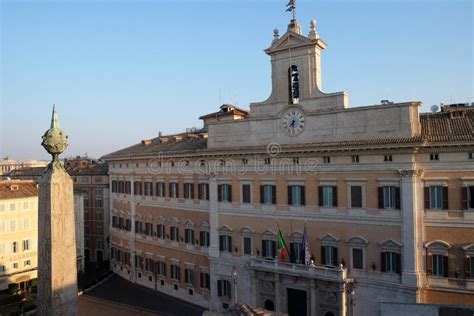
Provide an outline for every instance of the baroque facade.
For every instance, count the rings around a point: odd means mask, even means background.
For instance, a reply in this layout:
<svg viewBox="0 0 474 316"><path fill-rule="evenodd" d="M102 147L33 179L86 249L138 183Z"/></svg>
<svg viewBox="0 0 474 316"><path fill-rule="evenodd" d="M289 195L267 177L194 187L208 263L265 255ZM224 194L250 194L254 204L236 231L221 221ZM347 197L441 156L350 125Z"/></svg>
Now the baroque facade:
<svg viewBox="0 0 474 316"><path fill-rule="evenodd" d="M227 104L222 105L218 112L202 116L204 128L185 133L144 140L135 145L104 156L110 165L111 209L111 269L123 278L220 312L237 302L293 315L378 315L380 302L452 304L472 304L474 297L474 165L473 107L465 105L444 106L438 113L420 113L421 102L392 103L350 108L346 92L322 93L321 53L327 44L317 34L315 21L311 21L308 37L304 36L298 21L292 20L283 36L275 29L272 45L264 51L271 57L272 93L266 101L250 104L250 111ZM282 239L287 256L281 259Z"/></svg>

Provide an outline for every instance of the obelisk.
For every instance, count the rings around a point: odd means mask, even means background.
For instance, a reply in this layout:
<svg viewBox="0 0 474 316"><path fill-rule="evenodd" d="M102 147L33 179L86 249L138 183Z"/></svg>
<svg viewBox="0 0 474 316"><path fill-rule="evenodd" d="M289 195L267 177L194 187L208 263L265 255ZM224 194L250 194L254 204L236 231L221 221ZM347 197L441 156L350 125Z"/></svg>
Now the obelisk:
<svg viewBox="0 0 474 316"><path fill-rule="evenodd" d="M77 278L75 227L73 195L73 182L58 157L66 148L68 144L68 137L59 127L57 113L53 105L53 110L50 129L47 130L43 136L42 146L52 155L52 159L39 183L38 247L38 277L37 314L42 316L57 315L78 315Z"/></svg>

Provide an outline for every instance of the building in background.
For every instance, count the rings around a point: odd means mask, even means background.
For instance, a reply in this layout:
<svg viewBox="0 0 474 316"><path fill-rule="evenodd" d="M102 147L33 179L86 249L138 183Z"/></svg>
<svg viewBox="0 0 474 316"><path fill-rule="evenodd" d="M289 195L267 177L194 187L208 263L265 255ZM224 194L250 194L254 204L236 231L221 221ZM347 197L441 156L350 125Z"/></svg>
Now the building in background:
<svg viewBox="0 0 474 316"><path fill-rule="evenodd" d="M99 262L109 260L109 227L110 216L109 203L109 189L108 166L104 161L79 156L74 158L65 159L64 164L67 171L73 180L74 191L76 195L81 195L83 199L84 213L84 254L86 262ZM13 179L32 180L38 182L45 170L45 167L32 167L28 168L17 169L9 173L8 176Z"/></svg>
<svg viewBox="0 0 474 316"><path fill-rule="evenodd" d="M108 166L105 162L83 157L77 157L77 158L65 160L65 166L67 171L72 178L75 192L83 195L84 216L85 262L99 262L109 260L109 230L110 212L109 205L110 201L109 194L109 187Z"/></svg>
<svg viewBox="0 0 474 316"><path fill-rule="evenodd" d="M19 161L13 160L8 157L6 157L1 160L0 161L0 180L6 178L11 171L18 169L28 168L39 167L43 167L47 166L48 162L46 161L39 161L33 160L23 161Z"/></svg>
<svg viewBox="0 0 474 316"><path fill-rule="evenodd" d="M31 280L37 278L37 269L38 209L37 184L31 181L0 181L0 290L7 289L9 284L15 283L22 289L26 289Z"/></svg>
<svg viewBox="0 0 474 316"><path fill-rule="evenodd" d="M23 180L2 180L0 183L0 290L7 289L9 284L16 284L22 289L26 289L30 283L31 280L37 278L38 217L38 194L37 183L33 181ZM76 222L76 239L78 268L78 272L83 272L85 264L84 251L83 224L83 196L76 194L74 196L74 210Z"/></svg>
<svg viewBox="0 0 474 316"><path fill-rule="evenodd" d="M377 105L349 108L346 92L322 93L321 53L327 44L317 34L315 21L311 21L309 33L306 37L296 19L292 20L282 37L275 29L272 45L265 51L272 59L272 92L267 101L251 104L249 112L224 104L218 112L203 116L204 129L145 140L103 157L109 163L111 188L111 267L115 273L131 281L222 313L236 302L292 315L377 315L382 302L452 304L473 304L474 293L474 107L466 105L446 105L437 113L419 113L421 102L394 103L386 100Z"/></svg>

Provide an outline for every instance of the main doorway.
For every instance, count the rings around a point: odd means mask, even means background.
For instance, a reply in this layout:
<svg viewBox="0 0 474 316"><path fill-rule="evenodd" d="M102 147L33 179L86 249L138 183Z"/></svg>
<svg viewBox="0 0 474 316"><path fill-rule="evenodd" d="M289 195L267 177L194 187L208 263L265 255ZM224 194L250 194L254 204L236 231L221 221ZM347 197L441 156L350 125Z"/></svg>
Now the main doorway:
<svg viewBox="0 0 474 316"><path fill-rule="evenodd" d="M288 306L288 314L291 316L307 316L307 292L303 290L302 290L287 288Z"/></svg>

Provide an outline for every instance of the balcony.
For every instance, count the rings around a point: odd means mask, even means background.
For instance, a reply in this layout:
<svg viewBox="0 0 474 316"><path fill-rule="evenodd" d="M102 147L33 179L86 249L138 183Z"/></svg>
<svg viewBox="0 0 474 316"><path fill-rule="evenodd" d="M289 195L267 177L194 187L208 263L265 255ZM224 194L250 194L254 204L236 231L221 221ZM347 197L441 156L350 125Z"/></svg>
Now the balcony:
<svg viewBox="0 0 474 316"><path fill-rule="evenodd" d="M277 260L255 259L250 260L250 268L256 270L282 274L301 277L317 279L322 279L326 280L343 282L347 275L347 270L335 267L333 268L321 266L309 266L301 264L286 263L278 262Z"/></svg>
<svg viewBox="0 0 474 316"><path fill-rule="evenodd" d="M451 278L439 277L430 275L427 279L428 279L428 283L429 287L434 288L443 288L450 289L463 290L474 291L474 279L455 278Z"/></svg>

